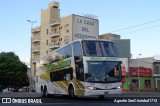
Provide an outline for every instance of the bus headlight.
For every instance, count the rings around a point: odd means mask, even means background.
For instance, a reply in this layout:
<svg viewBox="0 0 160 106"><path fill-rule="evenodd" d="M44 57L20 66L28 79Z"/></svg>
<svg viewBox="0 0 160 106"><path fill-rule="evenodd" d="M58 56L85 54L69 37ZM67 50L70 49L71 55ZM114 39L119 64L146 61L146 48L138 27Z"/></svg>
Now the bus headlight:
<svg viewBox="0 0 160 106"><path fill-rule="evenodd" d="M92 86L86 86L86 88L91 90L95 90L96 88Z"/></svg>
<svg viewBox="0 0 160 106"><path fill-rule="evenodd" d="M121 89L122 87L122 85L117 86L118 89Z"/></svg>

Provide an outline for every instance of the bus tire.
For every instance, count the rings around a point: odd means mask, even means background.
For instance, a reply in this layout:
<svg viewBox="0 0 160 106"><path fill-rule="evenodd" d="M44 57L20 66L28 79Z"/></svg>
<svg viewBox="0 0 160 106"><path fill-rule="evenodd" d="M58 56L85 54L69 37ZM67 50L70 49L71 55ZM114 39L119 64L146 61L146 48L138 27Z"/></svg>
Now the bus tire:
<svg viewBox="0 0 160 106"><path fill-rule="evenodd" d="M72 85L70 85L68 90L69 96L72 100L73 99L75 98L74 89Z"/></svg>
<svg viewBox="0 0 160 106"><path fill-rule="evenodd" d="M104 100L104 95L99 95L99 100Z"/></svg>
<svg viewBox="0 0 160 106"><path fill-rule="evenodd" d="M47 87L45 86L43 91L44 95L44 97L49 97L48 90L47 92Z"/></svg>
<svg viewBox="0 0 160 106"><path fill-rule="evenodd" d="M41 96L44 97L45 95L44 94L44 90L42 85L41 88Z"/></svg>

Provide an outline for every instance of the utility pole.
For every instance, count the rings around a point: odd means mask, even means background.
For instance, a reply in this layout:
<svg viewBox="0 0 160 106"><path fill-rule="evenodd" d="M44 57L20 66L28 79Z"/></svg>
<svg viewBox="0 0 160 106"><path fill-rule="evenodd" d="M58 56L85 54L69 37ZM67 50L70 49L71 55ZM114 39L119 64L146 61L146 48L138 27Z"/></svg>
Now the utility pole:
<svg viewBox="0 0 160 106"><path fill-rule="evenodd" d="M140 92L140 81L139 70L139 66L140 68L139 63L139 56L143 55L142 54L138 54L138 60L137 58L138 62L138 77L139 89Z"/></svg>
<svg viewBox="0 0 160 106"><path fill-rule="evenodd" d="M32 79L33 81L32 74L32 42L31 44L31 52L30 65L30 88L31 90L33 86ZM37 22L38 21L36 21L26 20L31 23L31 43L32 41L32 36L33 24Z"/></svg>

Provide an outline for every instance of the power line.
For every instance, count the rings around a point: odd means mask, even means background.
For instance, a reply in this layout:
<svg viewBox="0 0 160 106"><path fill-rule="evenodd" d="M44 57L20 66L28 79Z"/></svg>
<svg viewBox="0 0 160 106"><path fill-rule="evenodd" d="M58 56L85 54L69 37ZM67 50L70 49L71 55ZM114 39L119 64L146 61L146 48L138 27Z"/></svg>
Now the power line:
<svg viewBox="0 0 160 106"><path fill-rule="evenodd" d="M144 28L132 31L120 34L121 35L125 34L130 33L138 32L139 31L148 29L156 27L159 27L160 25L155 25L153 26Z"/></svg>
<svg viewBox="0 0 160 106"><path fill-rule="evenodd" d="M151 21L140 24L134 25L129 27L123 28L116 30L110 32L118 32L119 31L128 29L140 26L147 24L154 23L152 22L160 21L160 19L156 19L156 20Z"/></svg>

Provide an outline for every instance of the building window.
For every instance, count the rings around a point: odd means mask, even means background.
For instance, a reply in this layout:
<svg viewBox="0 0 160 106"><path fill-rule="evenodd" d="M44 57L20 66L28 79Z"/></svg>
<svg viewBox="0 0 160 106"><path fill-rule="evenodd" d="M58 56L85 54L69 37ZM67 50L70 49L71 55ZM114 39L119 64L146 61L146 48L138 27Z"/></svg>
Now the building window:
<svg viewBox="0 0 160 106"><path fill-rule="evenodd" d="M46 31L46 32L48 36L48 28Z"/></svg>
<svg viewBox="0 0 160 106"><path fill-rule="evenodd" d="M147 88L151 88L151 80L145 80L145 87Z"/></svg>
<svg viewBox="0 0 160 106"><path fill-rule="evenodd" d="M66 33L69 33L69 30L66 30Z"/></svg>
<svg viewBox="0 0 160 106"><path fill-rule="evenodd" d="M67 24L63 27L66 29L69 29L69 24Z"/></svg>
<svg viewBox="0 0 160 106"><path fill-rule="evenodd" d="M62 41L62 38L59 38L59 41Z"/></svg>
<svg viewBox="0 0 160 106"><path fill-rule="evenodd" d="M46 42L47 46L48 44L48 39Z"/></svg>
<svg viewBox="0 0 160 106"><path fill-rule="evenodd" d="M69 24L66 24L64 27L64 28L66 31L66 33L69 33Z"/></svg>
<svg viewBox="0 0 160 106"><path fill-rule="evenodd" d="M160 74L160 66L158 65L156 65L155 68L155 74Z"/></svg>
<svg viewBox="0 0 160 106"><path fill-rule="evenodd" d="M138 79L132 79L132 88L138 88Z"/></svg>

